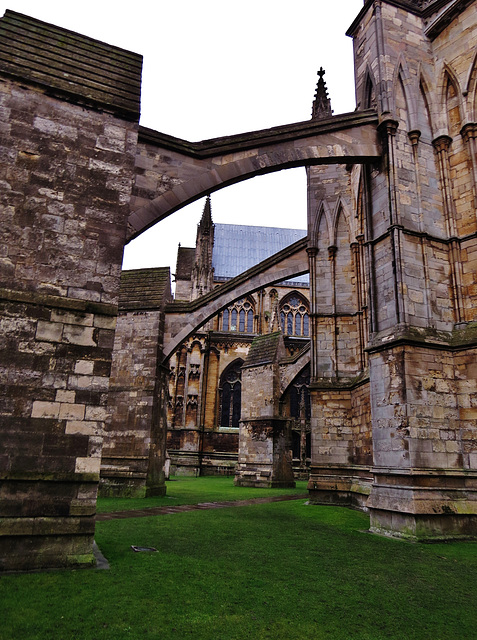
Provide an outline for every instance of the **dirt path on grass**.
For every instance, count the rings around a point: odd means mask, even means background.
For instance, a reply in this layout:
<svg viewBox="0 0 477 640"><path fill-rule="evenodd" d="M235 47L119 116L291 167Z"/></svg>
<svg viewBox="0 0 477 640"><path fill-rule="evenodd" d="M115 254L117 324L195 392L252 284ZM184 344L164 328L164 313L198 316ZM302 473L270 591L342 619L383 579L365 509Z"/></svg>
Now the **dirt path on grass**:
<svg viewBox="0 0 477 640"><path fill-rule="evenodd" d="M257 498L245 500L226 501L216 502L207 502L189 505L168 506L158 507L151 507L139 510L126 510L107 513L102 513L96 514L96 521L106 521L116 519L134 518L161 515L166 515L185 512L189 511L215 509L230 507L237 507L268 503L303 499L308 498L308 494L290 495Z"/></svg>

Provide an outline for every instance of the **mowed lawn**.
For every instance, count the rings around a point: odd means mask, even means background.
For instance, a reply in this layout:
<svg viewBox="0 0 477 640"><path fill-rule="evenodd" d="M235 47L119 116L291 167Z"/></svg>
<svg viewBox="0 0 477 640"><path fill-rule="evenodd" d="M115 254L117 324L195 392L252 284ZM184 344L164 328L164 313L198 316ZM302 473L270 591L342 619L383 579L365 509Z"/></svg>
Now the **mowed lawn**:
<svg viewBox="0 0 477 640"><path fill-rule="evenodd" d="M95 539L112 566L108 571L85 570L2 576L0 580L0 639L90 640L138 638L178 639L250 639L455 640L477 638L477 545L473 543L422 545L391 540L367 534L368 516L345 508L311 506L302 500L98 522ZM181 479L168 484L168 492L181 500L181 486L191 502L231 499L232 479L221 478ZM158 553L134 553L130 545L156 546ZM252 497L266 495L262 490L252 490ZM243 499L242 490L236 489L238 498Z"/></svg>

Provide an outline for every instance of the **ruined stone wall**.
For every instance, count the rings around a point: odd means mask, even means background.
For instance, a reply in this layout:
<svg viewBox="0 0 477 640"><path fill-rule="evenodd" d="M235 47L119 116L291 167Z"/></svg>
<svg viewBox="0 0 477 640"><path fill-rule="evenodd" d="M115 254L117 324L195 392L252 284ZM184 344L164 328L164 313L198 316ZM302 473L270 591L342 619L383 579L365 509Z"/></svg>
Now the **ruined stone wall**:
<svg viewBox="0 0 477 640"><path fill-rule="evenodd" d="M4 79L0 85L3 202L1 210L0 275L2 315L2 362L1 499L2 531L0 555L3 569L13 569L91 563L95 507L110 368L116 318L119 281L138 126L107 113L90 110L52 98L35 88Z"/></svg>

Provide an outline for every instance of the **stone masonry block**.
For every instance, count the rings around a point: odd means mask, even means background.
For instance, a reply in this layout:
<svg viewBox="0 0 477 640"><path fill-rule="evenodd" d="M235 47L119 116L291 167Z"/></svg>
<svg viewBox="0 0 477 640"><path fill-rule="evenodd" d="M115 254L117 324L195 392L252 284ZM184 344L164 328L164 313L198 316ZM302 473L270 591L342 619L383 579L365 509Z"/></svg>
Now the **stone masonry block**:
<svg viewBox="0 0 477 640"><path fill-rule="evenodd" d="M60 410L60 403L55 402L39 401L34 401L33 403L31 417L34 418L58 418Z"/></svg>
<svg viewBox="0 0 477 640"><path fill-rule="evenodd" d="M79 457L76 459L75 470L76 473L83 473L99 475L100 470L101 458L99 457Z"/></svg>
<svg viewBox="0 0 477 640"><path fill-rule="evenodd" d="M60 406L59 417L60 419L79 420L83 420L85 413L85 405L81 404L62 403Z"/></svg>
<svg viewBox="0 0 477 640"><path fill-rule="evenodd" d="M82 327L75 325L65 325L63 335L63 340L71 344L74 344L82 346L97 346L96 342L94 339L94 327Z"/></svg>
<svg viewBox="0 0 477 640"><path fill-rule="evenodd" d="M62 338L63 330L63 324L55 322L49 322L40 320L37 324L36 339L40 341L53 342L61 342Z"/></svg>

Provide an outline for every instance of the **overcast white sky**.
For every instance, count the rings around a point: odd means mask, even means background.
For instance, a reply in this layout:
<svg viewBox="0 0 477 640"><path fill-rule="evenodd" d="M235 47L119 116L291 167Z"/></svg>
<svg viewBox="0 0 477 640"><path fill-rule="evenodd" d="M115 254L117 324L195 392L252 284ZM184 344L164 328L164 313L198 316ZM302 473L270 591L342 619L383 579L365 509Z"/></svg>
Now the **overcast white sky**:
<svg viewBox="0 0 477 640"><path fill-rule="evenodd" d="M335 114L353 111L355 106L351 39L344 34L363 5L363 0L141 0L135 2L118 0L0 0L0 16L8 8L144 55L141 124L161 132L194 141L271 127L309 119L320 65L326 70L325 78ZM300 168L257 177L212 194L212 211L214 222L298 228L306 228L306 191L305 170ZM124 269L169 265L174 273L178 243L194 247L196 229L204 204L203 198L174 214L128 245L125 250Z"/></svg>

